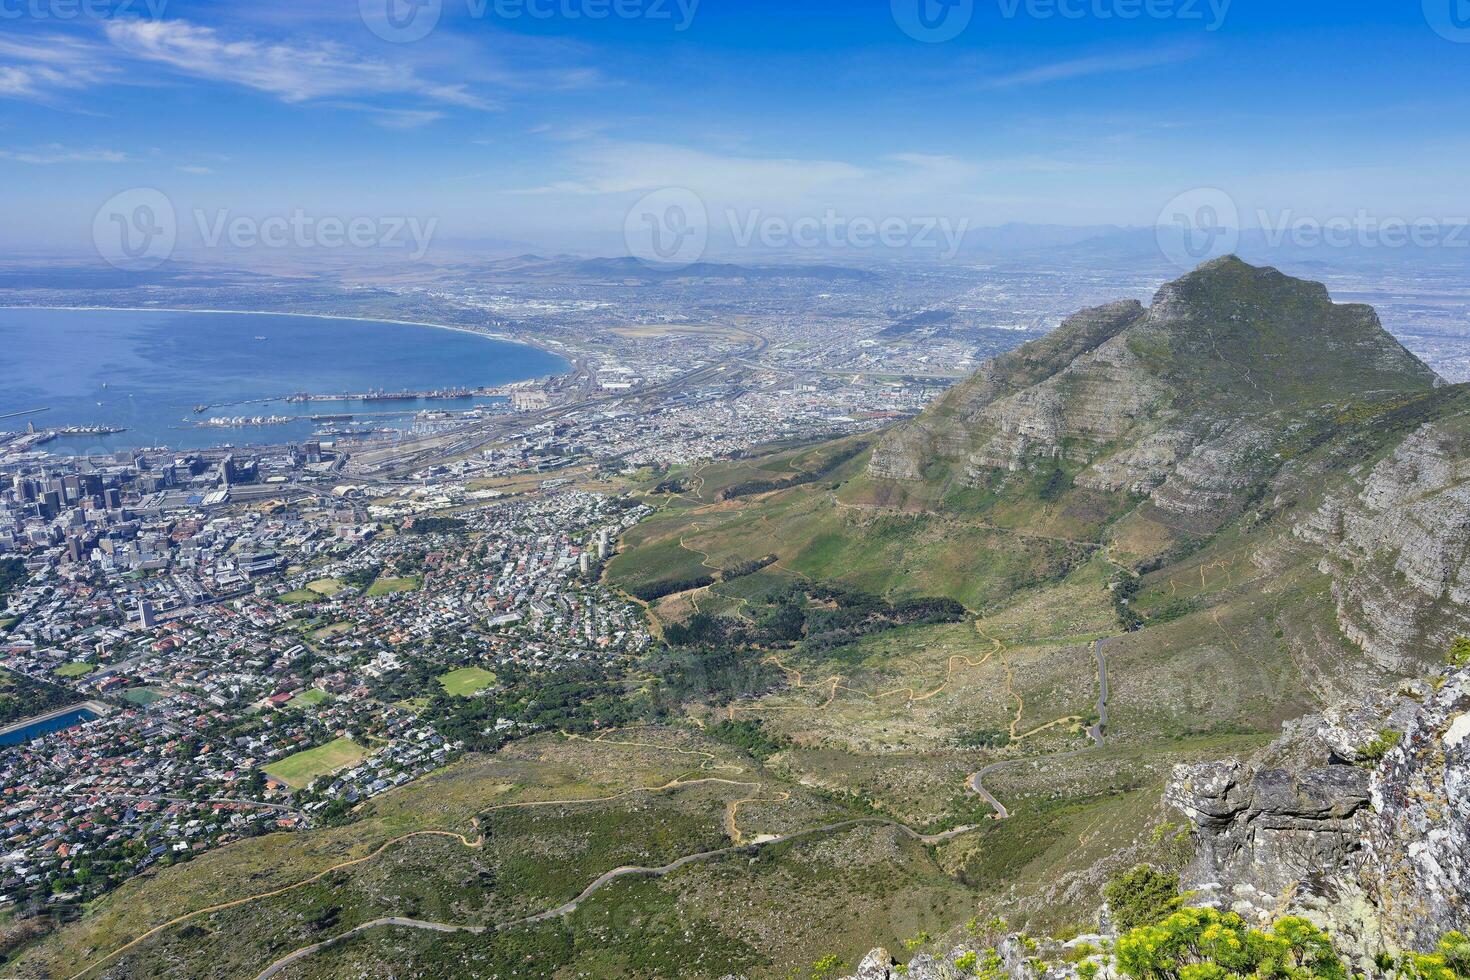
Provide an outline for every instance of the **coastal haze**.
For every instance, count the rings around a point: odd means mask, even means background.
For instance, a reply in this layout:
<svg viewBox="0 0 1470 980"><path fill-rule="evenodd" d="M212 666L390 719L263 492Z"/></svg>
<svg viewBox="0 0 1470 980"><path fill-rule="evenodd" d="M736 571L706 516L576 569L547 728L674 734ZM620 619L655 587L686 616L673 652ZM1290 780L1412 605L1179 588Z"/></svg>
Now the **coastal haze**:
<svg viewBox="0 0 1470 980"><path fill-rule="evenodd" d="M1063 0L617 0L265 0L245 6L202 0L30 0L0 12L0 583L0 974L33 979L448 980L1470 980L1470 218L1462 189L1470 31L1458 3Z"/></svg>

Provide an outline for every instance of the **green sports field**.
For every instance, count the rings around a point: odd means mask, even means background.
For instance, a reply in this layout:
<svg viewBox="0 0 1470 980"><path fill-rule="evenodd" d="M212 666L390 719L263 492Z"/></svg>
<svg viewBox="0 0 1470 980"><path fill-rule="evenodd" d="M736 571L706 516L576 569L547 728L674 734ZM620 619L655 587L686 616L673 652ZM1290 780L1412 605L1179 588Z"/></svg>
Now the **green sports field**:
<svg viewBox="0 0 1470 980"><path fill-rule="evenodd" d="M416 577L406 577L404 578L381 578L370 587L367 594L370 598L395 593L417 591L421 586L421 580Z"/></svg>
<svg viewBox="0 0 1470 980"><path fill-rule="evenodd" d="M440 676L437 680L451 697L470 697L494 685L498 679L493 673L478 667L465 667Z"/></svg>
<svg viewBox="0 0 1470 980"><path fill-rule="evenodd" d="M339 738L327 744L289 756L266 767L267 774L281 780L294 788L304 788L316 779L352 766L368 755L369 750L346 738Z"/></svg>

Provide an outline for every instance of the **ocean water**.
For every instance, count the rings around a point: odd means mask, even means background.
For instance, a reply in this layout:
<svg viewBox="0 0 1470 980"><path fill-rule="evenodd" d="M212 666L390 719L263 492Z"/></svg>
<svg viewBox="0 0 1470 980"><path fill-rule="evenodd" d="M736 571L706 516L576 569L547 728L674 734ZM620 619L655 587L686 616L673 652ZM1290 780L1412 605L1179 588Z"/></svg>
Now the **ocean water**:
<svg viewBox="0 0 1470 980"><path fill-rule="evenodd" d="M106 452L137 447L168 446L178 449L300 441L331 424L313 422L308 416L372 413L338 425L353 428L392 422L384 413L410 414L424 408L460 409L489 400L317 401L291 404L278 399L294 393L337 394L494 386L561 373L570 367L564 359L536 348L450 330L393 323L262 314L0 309L0 417L0 431L25 431L28 422L40 429L79 425L126 428L123 434L64 436L43 447L53 453ZM268 426L201 428L191 425L209 416L303 416L300 422ZM194 414L198 405L212 406L208 413Z"/></svg>

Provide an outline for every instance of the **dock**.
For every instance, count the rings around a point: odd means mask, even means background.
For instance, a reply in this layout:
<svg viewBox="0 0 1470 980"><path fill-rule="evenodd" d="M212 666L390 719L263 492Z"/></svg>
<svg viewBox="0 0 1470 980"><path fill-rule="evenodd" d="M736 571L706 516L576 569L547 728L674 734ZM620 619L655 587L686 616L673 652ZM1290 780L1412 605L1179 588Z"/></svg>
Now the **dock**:
<svg viewBox="0 0 1470 980"><path fill-rule="evenodd" d="M50 411L50 407L43 407L41 408L16 412L0 415L0 421L8 419L34 415Z"/></svg>

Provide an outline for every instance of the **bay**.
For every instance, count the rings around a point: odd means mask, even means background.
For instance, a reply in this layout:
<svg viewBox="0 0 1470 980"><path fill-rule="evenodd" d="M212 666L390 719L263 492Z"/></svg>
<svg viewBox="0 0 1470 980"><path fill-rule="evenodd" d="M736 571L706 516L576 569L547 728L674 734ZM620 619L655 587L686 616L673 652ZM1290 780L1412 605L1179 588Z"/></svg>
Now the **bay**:
<svg viewBox="0 0 1470 980"><path fill-rule="evenodd" d="M255 313L34 309L0 309L0 417L0 431L88 426L124 428L123 434L62 436L44 447L54 453L92 453L161 445L179 449L303 441L321 428L309 415L400 412L404 417L422 409L463 409L492 399L286 402L283 397L294 393L335 394L491 387L563 373L570 367L564 359L535 347L455 330L391 322ZM192 424L210 416L301 416L301 421L271 426L201 428ZM210 412L194 414L199 405L211 405Z"/></svg>

